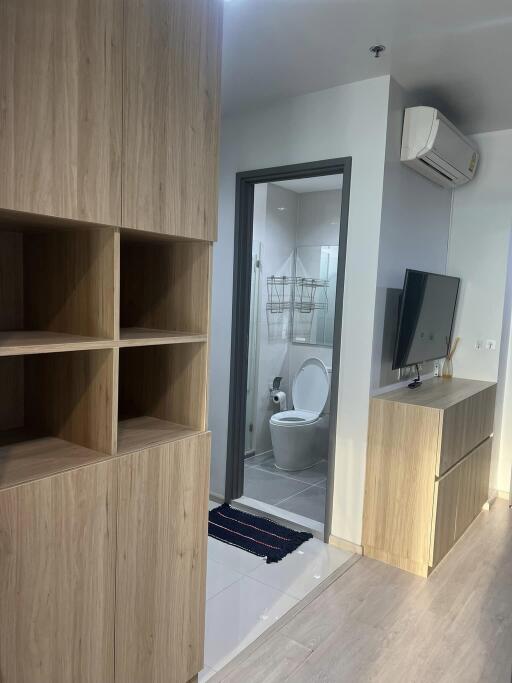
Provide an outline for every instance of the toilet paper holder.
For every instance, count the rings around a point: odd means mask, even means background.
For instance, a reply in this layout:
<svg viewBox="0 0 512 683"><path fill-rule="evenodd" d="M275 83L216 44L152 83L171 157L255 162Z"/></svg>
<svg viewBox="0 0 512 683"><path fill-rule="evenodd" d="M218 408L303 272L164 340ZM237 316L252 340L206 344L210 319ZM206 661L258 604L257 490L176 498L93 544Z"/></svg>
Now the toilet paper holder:
<svg viewBox="0 0 512 683"><path fill-rule="evenodd" d="M279 376L275 376L273 380L272 387L271 391L278 391L280 390L280 386L283 378Z"/></svg>

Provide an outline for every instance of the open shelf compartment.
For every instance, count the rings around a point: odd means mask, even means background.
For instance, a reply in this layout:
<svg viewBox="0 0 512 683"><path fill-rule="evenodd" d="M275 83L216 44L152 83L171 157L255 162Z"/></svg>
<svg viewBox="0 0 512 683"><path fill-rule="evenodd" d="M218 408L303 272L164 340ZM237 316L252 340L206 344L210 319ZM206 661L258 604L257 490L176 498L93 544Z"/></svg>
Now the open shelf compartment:
<svg viewBox="0 0 512 683"><path fill-rule="evenodd" d="M206 422L206 399L205 382L207 363L207 346L202 343L124 348L119 350L119 400L118 453L128 453L196 434L204 430Z"/></svg>
<svg viewBox="0 0 512 683"><path fill-rule="evenodd" d="M115 434L113 426L114 362L114 350L93 350L0 358L0 381L4 390L0 395L0 490L101 460L115 453Z"/></svg>
<svg viewBox="0 0 512 683"><path fill-rule="evenodd" d="M115 300L115 233L113 229L80 229L22 228L18 225L12 231L2 225L0 232L0 356L43 353L92 348L107 348L116 331Z"/></svg>
<svg viewBox="0 0 512 683"><path fill-rule="evenodd" d="M120 346L137 346L161 344L186 344L206 341L208 332L209 296L210 244L192 241L160 240L155 241L121 233L120 256Z"/></svg>

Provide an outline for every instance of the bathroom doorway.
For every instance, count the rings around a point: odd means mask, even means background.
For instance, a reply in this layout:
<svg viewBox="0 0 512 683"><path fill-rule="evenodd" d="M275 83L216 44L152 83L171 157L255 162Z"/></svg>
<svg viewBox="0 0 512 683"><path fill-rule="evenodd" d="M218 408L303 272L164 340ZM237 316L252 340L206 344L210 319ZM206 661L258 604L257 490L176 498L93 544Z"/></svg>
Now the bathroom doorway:
<svg viewBox="0 0 512 683"><path fill-rule="evenodd" d="M226 478L226 500L311 530L318 536L327 538L330 532L336 426L339 363L351 160L346 158L241 173L237 174L234 286L228 450Z"/></svg>

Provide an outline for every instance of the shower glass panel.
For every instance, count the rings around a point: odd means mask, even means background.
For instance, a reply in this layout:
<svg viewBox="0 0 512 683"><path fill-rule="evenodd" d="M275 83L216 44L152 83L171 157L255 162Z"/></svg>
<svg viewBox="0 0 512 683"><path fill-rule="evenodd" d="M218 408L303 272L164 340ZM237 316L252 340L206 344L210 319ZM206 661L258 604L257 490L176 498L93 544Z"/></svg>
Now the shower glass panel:
<svg viewBox="0 0 512 683"><path fill-rule="evenodd" d="M245 442L245 452L246 456L252 455L254 451L254 437L255 405L257 388L258 364L259 331L260 287L261 259L261 243L254 240L252 254L251 290L248 365L247 388L246 415Z"/></svg>
<svg viewBox="0 0 512 683"><path fill-rule="evenodd" d="M331 245L321 246L302 246L296 248L294 262L294 299L292 313L292 342L296 344L305 344L332 347L333 343L338 253L338 246Z"/></svg>

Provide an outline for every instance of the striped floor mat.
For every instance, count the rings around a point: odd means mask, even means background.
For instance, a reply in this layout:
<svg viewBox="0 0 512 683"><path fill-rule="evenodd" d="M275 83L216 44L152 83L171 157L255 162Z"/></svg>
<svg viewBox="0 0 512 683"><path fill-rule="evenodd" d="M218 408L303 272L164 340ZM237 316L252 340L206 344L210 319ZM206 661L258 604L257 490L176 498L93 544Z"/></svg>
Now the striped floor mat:
<svg viewBox="0 0 512 683"><path fill-rule="evenodd" d="M255 555L266 558L267 563L278 562L306 541L312 538L312 534L305 532L298 532L275 523L268 519L250 514L234 509L226 503L210 511L209 516L209 536L218 540L237 547Z"/></svg>

